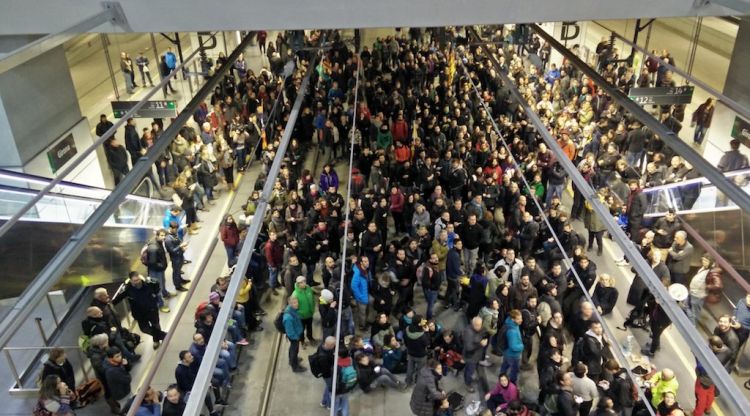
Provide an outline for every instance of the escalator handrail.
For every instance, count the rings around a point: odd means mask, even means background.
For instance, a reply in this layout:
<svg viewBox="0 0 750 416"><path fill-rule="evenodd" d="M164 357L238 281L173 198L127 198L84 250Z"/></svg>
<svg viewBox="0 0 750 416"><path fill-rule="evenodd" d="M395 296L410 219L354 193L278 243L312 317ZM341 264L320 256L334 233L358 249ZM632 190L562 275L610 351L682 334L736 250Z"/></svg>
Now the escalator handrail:
<svg viewBox="0 0 750 416"><path fill-rule="evenodd" d="M52 179L46 177L25 173L16 172L4 169L0 169L0 180L4 175L12 180L25 181L32 181L41 182L45 184L52 182ZM55 186L67 187L102 192L111 192L111 190L105 188L101 188L89 185L65 181L61 181ZM163 199L129 194L125 199L143 202L168 205L172 205L172 203ZM55 194L73 198L74 197L93 200L103 201L107 196L101 198L90 196L92 197L71 195L60 192L49 191L47 194ZM4 187L17 188L13 190L25 189L35 194L40 191L27 188L13 187L9 185L0 185L0 187ZM148 180L148 178L144 178L142 182Z"/></svg>
<svg viewBox="0 0 750 416"><path fill-rule="evenodd" d="M700 177L696 178L674 183L664 184L646 188L642 189L644 193L648 193L655 192L663 190L669 190L680 187L694 184L709 185L715 188L716 186L710 182L706 177ZM750 168L747 168L734 171L726 172L724 176L728 178L743 175L750 175Z"/></svg>

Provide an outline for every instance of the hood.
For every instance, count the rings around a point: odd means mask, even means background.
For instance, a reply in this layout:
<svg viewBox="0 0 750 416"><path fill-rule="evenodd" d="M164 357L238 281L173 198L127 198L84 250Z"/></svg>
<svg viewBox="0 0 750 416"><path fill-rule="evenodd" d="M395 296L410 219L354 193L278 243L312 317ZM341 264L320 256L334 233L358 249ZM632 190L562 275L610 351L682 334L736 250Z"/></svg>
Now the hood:
<svg viewBox="0 0 750 416"><path fill-rule="evenodd" d="M406 336L411 339L414 340L420 338L423 334L424 336L424 332L421 327L416 327L413 325L409 325L406 330Z"/></svg>
<svg viewBox="0 0 750 416"><path fill-rule="evenodd" d="M486 306L482 308L481 313L483 315L490 315L497 319L499 312L499 311Z"/></svg>
<svg viewBox="0 0 750 416"><path fill-rule="evenodd" d="M511 329L517 328L520 326L508 316L503 324L507 327Z"/></svg>

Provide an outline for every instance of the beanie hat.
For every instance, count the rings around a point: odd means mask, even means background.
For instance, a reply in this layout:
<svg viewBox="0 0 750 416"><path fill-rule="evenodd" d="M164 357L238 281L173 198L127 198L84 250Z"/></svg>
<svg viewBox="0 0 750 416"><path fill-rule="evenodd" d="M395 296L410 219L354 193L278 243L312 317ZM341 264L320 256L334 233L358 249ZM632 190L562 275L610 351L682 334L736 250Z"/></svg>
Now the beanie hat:
<svg viewBox="0 0 750 416"><path fill-rule="evenodd" d="M333 293L329 290L327 289L323 289L321 293L321 299L325 301L327 303L329 303L333 301L334 297Z"/></svg>
<svg viewBox="0 0 750 416"><path fill-rule="evenodd" d="M220 295L216 292L211 292L209 296L209 301L212 302L220 300Z"/></svg>

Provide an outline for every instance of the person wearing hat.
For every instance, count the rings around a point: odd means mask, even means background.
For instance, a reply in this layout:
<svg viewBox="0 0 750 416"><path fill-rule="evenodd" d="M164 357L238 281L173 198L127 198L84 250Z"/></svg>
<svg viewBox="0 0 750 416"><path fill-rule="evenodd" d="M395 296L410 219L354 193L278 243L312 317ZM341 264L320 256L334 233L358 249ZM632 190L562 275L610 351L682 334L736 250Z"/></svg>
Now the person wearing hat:
<svg viewBox="0 0 750 416"><path fill-rule="evenodd" d="M318 309L320 316L322 334L323 340L330 336L335 336L338 317L338 304L334 297L333 292L327 289L323 289L319 298L319 302Z"/></svg>
<svg viewBox="0 0 750 416"><path fill-rule="evenodd" d="M298 357L300 340L303 340L304 332L304 328L298 312L299 306L299 299L293 295L288 298L288 304L283 313L283 324L286 336L290 343L288 354L289 363L293 371L297 373L305 372L306 368L300 365L300 360Z"/></svg>
<svg viewBox="0 0 750 416"><path fill-rule="evenodd" d="M299 300L299 307L297 311L304 328L303 334L300 338L301 345L304 349L305 347L304 335L306 334L308 340L313 344L317 342L313 337L313 333L312 324L315 307L313 292L311 287L307 285L305 276L298 276L296 279L295 288L291 296Z"/></svg>

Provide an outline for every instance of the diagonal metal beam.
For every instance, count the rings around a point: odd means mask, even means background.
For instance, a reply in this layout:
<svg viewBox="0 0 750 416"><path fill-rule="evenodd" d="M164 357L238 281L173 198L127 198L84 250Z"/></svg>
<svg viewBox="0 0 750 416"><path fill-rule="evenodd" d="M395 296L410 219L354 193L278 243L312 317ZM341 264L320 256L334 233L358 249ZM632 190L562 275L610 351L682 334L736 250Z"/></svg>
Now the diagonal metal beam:
<svg viewBox="0 0 750 416"><path fill-rule="evenodd" d="M683 311L679 308L636 247L614 221L608 210L597 198L593 189L583 177L575 166L566 156L539 116L522 96L508 75L501 71L495 57L490 52L486 55L518 104L522 106L525 112L552 152L554 152L559 162L571 178L577 188L592 206L596 214L602 219L607 230L620 247L632 265L680 333L696 358L704 367L720 391L722 391L727 402L732 408L734 414L746 414L745 409L750 409L750 403L716 357Z"/></svg>
<svg viewBox="0 0 750 416"><path fill-rule="evenodd" d="M234 309L240 286L249 265L269 203L275 180L278 175L303 102L306 96L311 77L314 72L320 55L316 54L315 58L310 61L290 114L277 152L267 176L253 219L248 229L248 233L239 256L224 298L224 302L215 321L214 331L207 343L206 349L192 390L184 411L184 415L195 416L200 415L205 396L208 392L214 369L225 338L229 320ZM294 68L287 66L284 71L289 74ZM134 412L128 415L133 416Z"/></svg>
<svg viewBox="0 0 750 416"><path fill-rule="evenodd" d="M224 65L216 73L196 94L168 128L164 130L163 139L156 142L149 152L138 160L129 173L92 214L86 222L77 230L24 291L16 303L0 323L0 347L4 347L30 315L34 307L39 301L57 282L62 275L78 257L94 234L109 218L120 204L150 170L152 166L172 142L171 138L175 137L183 125L189 121L203 99L211 92L232 65ZM228 59L232 63L250 43L250 38L246 37ZM55 180L47 186L56 184Z"/></svg>
<svg viewBox="0 0 750 416"><path fill-rule="evenodd" d="M669 146L679 155L684 158L739 207L745 212L750 212L750 196L733 182L725 177L723 173L705 159L686 143L639 105L631 100L622 92L610 84L597 72L560 43L551 35L535 24L530 24L532 29L575 66L602 88L621 106L633 115L662 139L665 145Z"/></svg>
<svg viewBox="0 0 750 416"><path fill-rule="evenodd" d="M127 27L127 22L118 3L112 2L106 2L102 4L103 9L98 13L83 20L59 32L50 34L29 43L17 49L10 52L0 60L0 74L20 65L66 42L82 33L87 32L105 23L110 22L125 28Z"/></svg>

